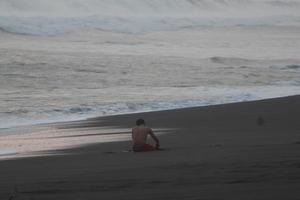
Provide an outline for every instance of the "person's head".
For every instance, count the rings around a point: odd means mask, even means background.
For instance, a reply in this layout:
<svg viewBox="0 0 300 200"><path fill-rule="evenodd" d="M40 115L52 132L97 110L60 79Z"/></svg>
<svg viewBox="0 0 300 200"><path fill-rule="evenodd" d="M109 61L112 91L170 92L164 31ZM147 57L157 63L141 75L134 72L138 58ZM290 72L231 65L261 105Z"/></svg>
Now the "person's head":
<svg viewBox="0 0 300 200"><path fill-rule="evenodd" d="M145 125L145 120L140 118L140 119L137 120L136 123L137 126L144 125Z"/></svg>

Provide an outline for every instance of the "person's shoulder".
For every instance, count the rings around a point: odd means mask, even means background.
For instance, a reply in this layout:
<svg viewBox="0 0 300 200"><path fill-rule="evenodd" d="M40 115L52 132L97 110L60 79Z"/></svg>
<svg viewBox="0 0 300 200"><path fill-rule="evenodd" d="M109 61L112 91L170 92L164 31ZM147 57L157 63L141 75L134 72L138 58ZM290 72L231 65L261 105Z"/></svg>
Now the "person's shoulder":
<svg viewBox="0 0 300 200"><path fill-rule="evenodd" d="M149 127L145 127L148 132L152 132L152 129Z"/></svg>

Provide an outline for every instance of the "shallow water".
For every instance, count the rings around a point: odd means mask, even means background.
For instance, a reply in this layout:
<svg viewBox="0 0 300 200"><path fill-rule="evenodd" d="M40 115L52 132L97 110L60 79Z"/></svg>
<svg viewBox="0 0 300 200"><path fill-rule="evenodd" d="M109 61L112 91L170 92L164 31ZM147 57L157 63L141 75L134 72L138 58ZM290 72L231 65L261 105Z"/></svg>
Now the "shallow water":
<svg viewBox="0 0 300 200"><path fill-rule="evenodd" d="M53 124L19 127L0 131L0 160L39 156L46 156L67 154L67 151L57 151L74 148L86 145L111 142L130 141L131 139L131 133L130 129L125 129L113 127L96 127L66 128L66 124L63 123L59 124ZM156 135L160 135L168 133L171 129L159 128L154 130ZM148 142L154 145L154 141L149 138ZM128 145L128 149L124 149L124 151L130 150Z"/></svg>
<svg viewBox="0 0 300 200"><path fill-rule="evenodd" d="M163 31L140 34L117 33L101 31L93 29L87 29L55 36L41 36L17 35L6 33L0 33L0 127L4 128L30 124L73 120L96 116L196 106L218 104L300 94L300 27L268 27L254 26L252 27L212 27L192 28L173 31Z"/></svg>

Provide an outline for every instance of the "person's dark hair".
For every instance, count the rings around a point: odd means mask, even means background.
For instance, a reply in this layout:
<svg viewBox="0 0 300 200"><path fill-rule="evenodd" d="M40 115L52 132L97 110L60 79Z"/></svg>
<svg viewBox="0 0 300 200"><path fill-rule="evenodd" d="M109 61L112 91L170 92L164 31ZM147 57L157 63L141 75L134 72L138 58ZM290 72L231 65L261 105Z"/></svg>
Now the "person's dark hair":
<svg viewBox="0 0 300 200"><path fill-rule="evenodd" d="M145 125L145 120L140 118L140 119L137 120L136 123L137 126L141 125Z"/></svg>

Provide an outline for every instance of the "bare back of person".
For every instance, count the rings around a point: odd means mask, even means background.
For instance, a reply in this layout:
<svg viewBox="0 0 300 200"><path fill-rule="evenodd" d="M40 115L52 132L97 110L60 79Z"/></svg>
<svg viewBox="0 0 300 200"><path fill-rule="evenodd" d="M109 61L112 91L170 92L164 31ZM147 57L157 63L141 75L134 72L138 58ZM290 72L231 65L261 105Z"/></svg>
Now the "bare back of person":
<svg viewBox="0 0 300 200"><path fill-rule="evenodd" d="M148 133L149 135L152 130L150 128L143 126L137 126L132 129L132 134L133 144L136 145L142 145L147 143L147 139Z"/></svg>
<svg viewBox="0 0 300 200"><path fill-rule="evenodd" d="M134 151L138 152L141 151L152 151L159 148L159 141L157 137L154 134L151 128L146 127L145 125L145 121L141 119L139 119L136 124L138 125L132 129L133 150ZM149 144L147 144L147 139L148 135L150 135L156 143L156 145L155 147Z"/></svg>

